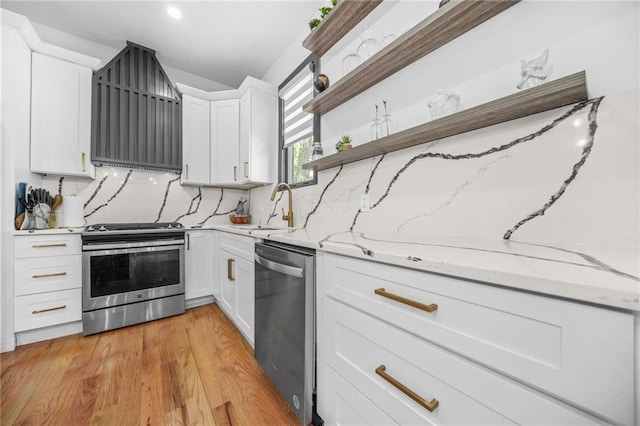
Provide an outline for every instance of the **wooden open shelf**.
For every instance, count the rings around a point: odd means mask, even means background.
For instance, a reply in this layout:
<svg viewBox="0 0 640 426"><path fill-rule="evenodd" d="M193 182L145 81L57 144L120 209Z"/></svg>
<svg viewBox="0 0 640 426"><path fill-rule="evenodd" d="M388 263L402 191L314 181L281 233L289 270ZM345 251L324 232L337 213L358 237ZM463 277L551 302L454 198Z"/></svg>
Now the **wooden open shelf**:
<svg viewBox="0 0 640 426"><path fill-rule="evenodd" d="M501 123L559 107L583 101L588 99L585 70L577 73L474 107L461 111L355 147L349 150L330 155L303 165L303 169L323 170L432 141Z"/></svg>
<svg viewBox="0 0 640 426"><path fill-rule="evenodd" d="M375 8L383 1L381 0L341 0L333 9L311 33L307 36L303 42L303 46L319 56L323 55Z"/></svg>
<svg viewBox="0 0 640 426"><path fill-rule="evenodd" d="M494 16L517 3L520 0L498 0L486 1L464 0L451 0L451 1L384 48L302 107L305 112L323 114L328 112L379 82L456 38ZM314 31L319 30L322 23Z"/></svg>

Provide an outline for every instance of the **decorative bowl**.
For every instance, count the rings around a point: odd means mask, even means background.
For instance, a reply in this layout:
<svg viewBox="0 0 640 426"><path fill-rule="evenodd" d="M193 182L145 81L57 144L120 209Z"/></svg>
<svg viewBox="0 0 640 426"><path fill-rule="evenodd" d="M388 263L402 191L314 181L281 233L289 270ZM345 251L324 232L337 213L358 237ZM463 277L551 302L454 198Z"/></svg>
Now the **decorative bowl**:
<svg viewBox="0 0 640 426"><path fill-rule="evenodd" d="M229 216L231 223L236 224L245 224L249 223L251 216L252 215L238 215L232 214Z"/></svg>

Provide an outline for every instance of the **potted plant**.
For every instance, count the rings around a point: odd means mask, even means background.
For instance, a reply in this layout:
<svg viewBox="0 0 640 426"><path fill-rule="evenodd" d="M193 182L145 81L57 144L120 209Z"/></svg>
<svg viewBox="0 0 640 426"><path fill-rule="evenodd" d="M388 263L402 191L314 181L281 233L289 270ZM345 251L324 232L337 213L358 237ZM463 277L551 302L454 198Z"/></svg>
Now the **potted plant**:
<svg viewBox="0 0 640 426"><path fill-rule="evenodd" d="M351 137L348 135L343 135L340 140L336 143L336 150L339 152L349 149L353 148L352 147L351 143L352 141Z"/></svg>

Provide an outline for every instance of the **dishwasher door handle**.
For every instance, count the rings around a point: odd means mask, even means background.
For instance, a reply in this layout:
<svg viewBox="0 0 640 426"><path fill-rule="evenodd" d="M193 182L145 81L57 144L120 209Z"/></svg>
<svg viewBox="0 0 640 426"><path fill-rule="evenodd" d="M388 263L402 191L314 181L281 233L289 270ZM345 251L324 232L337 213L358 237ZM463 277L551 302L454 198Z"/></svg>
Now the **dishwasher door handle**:
<svg viewBox="0 0 640 426"><path fill-rule="evenodd" d="M271 261L255 253L255 262L268 269L287 275L300 278L304 278L304 272L303 268L294 267Z"/></svg>

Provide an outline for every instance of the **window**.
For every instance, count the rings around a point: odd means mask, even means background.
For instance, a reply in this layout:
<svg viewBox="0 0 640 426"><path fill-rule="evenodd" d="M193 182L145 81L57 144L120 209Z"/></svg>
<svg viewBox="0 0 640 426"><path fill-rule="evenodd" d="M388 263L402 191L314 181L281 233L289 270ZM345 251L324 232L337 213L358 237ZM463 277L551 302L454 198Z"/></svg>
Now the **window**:
<svg viewBox="0 0 640 426"><path fill-rule="evenodd" d="M319 73L319 58L313 53L279 86L279 135L281 152L280 159L280 179L293 187L315 184L317 180L314 171L302 169L302 165L309 161L312 142L320 139L319 114L310 114L303 111L302 107L313 98L314 92L313 84L315 76Z"/></svg>

